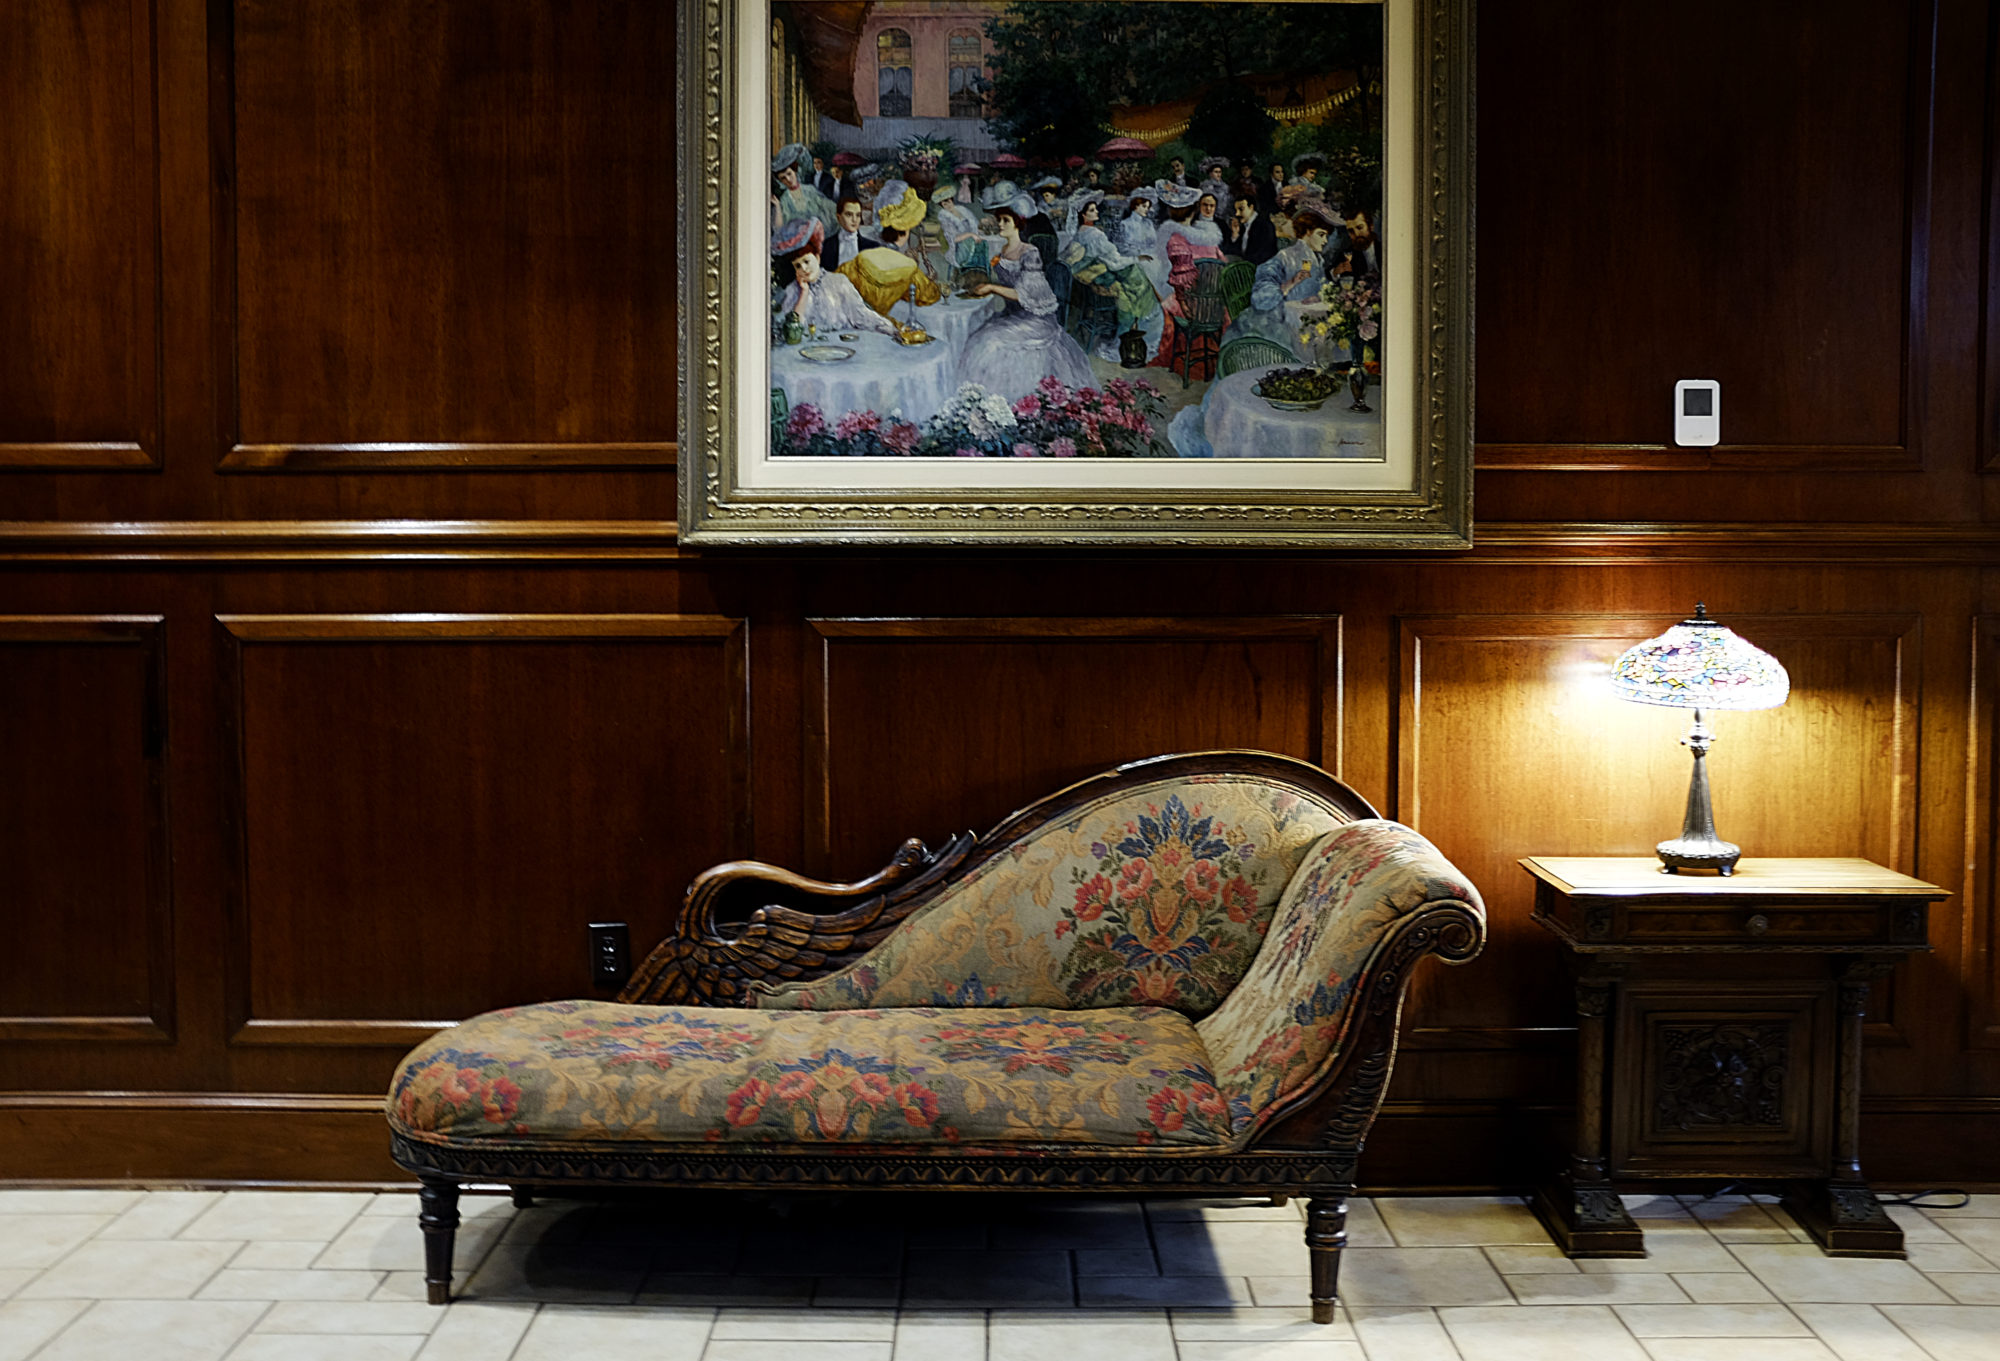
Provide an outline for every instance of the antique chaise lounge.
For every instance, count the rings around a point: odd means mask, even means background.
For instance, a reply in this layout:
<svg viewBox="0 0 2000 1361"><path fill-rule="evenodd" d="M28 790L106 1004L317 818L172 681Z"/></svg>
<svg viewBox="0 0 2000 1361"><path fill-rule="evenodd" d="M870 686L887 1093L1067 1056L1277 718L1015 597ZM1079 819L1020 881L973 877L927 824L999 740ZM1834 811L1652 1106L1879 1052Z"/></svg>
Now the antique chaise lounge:
<svg viewBox="0 0 2000 1361"><path fill-rule="evenodd" d="M734 1188L969 1188L1305 1195L1314 1318L1332 1322L1346 1209L1359 1154L1390 1075L1405 984L1424 954L1462 963L1484 944L1484 911L1476 889L1431 845L1313 765L1257 752L1213 752L1142 760L1084 781L1019 811L982 838L962 834L934 854L909 841L886 869L860 884L829 885L751 861L720 866L696 878L678 924L615 1001L552 1001L480 1015L421 1044L398 1067L386 1105L395 1159L419 1177L431 1302L448 1300L459 1184L500 1181L525 1189L649 1184Z"/></svg>

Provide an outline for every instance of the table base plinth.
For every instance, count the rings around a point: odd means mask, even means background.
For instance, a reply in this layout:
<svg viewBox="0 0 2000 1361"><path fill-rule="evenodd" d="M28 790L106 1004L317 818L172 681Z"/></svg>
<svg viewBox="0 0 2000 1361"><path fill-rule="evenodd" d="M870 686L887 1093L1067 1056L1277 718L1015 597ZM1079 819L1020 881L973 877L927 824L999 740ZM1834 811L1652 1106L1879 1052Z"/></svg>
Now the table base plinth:
<svg viewBox="0 0 2000 1361"><path fill-rule="evenodd" d="M1626 1211L1617 1192L1608 1185L1580 1185L1566 1174L1535 1185L1529 1203L1557 1245L1571 1258L1643 1258L1647 1255L1641 1230Z"/></svg>
<svg viewBox="0 0 2000 1361"><path fill-rule="evenodd" d="M1789 1185L1781 1203L1829 1257L1846 1257L1907 1259L1903 1230L1889 1217L1865 1182L1796 1182Z"/></svg>

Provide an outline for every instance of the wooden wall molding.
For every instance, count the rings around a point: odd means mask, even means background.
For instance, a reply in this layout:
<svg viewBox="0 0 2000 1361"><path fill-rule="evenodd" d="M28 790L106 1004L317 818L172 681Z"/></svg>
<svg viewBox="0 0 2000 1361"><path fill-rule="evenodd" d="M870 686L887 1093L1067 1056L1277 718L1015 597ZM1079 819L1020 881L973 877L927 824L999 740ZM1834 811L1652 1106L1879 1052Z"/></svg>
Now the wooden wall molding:
<svg viewBox="0 0 2000 1361"><path fill-rule="evenodd" d="M1970 682L1970 712L1967 727L1966 779L1966 873L1961 912L1962 979L1967 995L1965 1044L1970 1050L2000 1051L2000 902L1996 902L1996 855L2000 855L2000 699L2000 614L1982 614L1975 617Z"/></svg>
<svg viewBox="0 0 2000 1361"><path fill-rule="evenodd" d="M727 616L647 614L516 614L296 613L216 615L227 655L225 717L231 750L226 826L235 847L230 857L236 875L228 896L230 948L225 970L228 1043L235 1047L408 1048L451 1022L419 1018L355 1016L258 1016L254 934L261 908L253 899L252 856L256 810L250 787L251 744L259 738L248 715L247 653L256 648L454 644L511 646L567 644L578 650L627 642L709 644L721 665L708 700L720 710L718 728L709 735L720 766L704 784L704 798L721 820L710 843L691 852L706 861L747 852L753 836L749 789L748 622ZM681 884L663 885L658 902L608 904L600 915L630 916L642 909L655 915ZM672 808L628 810L634 816L666 819ZM643 949L647 927L642 916L634 928L635 945ZM696 697L688 692L675 700L684 707Z"/></svg>
<svg viewBox="0 0 2000 1361"><path fill-rule="evenodd" d="M677 443L670 441L642 443L561 444L433 443L233 444L216 466L223 472L270 472L529 471L576 472L616 468L651 467L672 471L677 461Z"/></svg>
<svg viewBox="0 0 2000 1361"><path fill-rule="evenodd" d="M171 1043L175 1037L174 917L166 775L167 721L165 620L161 615L103 614L99 615L0 615L0 657L11 647L61 645L136 647L143 655L138 694L108 697L132 702L138 712L130 726L138 732L142 752L136 777L143 782L143 898L137 922L125 920L89 941L49 935L49 926L60 932L66 923L46 917L35 923L15 920L12 946L30 959L52 946L87 971L103 968L104 956L95 948L79 953L85 945L138 950L145 979L146 1004L142 1013L127 1015L63 1014L0 1014L0 1041L44 1042ZM11 777L20 789L35 787L37 773L14 766ZM21 915L38 909L16 901L9 911ZM103 905L92 901L87 909L98 915ZM99 930L111 925L94 914Z"/></svg>

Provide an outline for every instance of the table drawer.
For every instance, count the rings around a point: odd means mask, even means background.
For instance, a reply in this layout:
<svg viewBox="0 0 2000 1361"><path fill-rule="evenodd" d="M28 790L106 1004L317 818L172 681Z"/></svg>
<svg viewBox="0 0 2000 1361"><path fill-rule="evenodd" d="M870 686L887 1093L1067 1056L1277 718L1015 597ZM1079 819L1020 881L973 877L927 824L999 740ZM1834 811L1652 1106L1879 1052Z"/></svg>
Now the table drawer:
<svg viewBox="0 0 2000 1361"><path fill-rule="evenodd" d="M1649 944L1734 942L1772 944L1856 944L1892 940L1891 909L1885 905L1856 904L1803 907L1747 904L1727 906L1707 904L1699 907L1646 906L1613 913L1612 939Z"/></svg>

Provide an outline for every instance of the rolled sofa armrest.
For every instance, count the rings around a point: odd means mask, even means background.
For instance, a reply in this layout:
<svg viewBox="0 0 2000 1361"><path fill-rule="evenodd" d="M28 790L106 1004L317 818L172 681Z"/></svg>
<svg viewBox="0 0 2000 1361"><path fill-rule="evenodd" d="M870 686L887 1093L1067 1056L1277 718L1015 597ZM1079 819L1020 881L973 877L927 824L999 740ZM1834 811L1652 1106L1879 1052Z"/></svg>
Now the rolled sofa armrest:
<svg viewBox="0 0 2000 1361"><path fill-rule="evenodd" d="M671 933L654 948L615 1000L632 1004L745 1006L749 987L760 981L788 981L828 972L867 952L934 892L974 847L978 838L968 832L954 837L934 853L915 837L904 841L881 871L853 883L829 883L758 861L735 861L712 867L693 879ZM756 903L739 922L722 921L721 908L743 902Z"/></svg>
<svg viewBox="0 0 2000 1361"><path fill-rule="evenodd" d="M1311 1102L1353 1058L1361 1030L1371 1031L1366 1047L1381 1051L1373 1101L1378 1102L1394 1047L1396 1020L1413 965L1429 953L1456 965L1477 956L1485 940L1485 910L1477 889L1433 845L1407 826L1371 818L1330 831L1309 851L1281 899L1255 961L1220 1008L1197 1024L1239 1141L1247 1142Z"/></svg>

